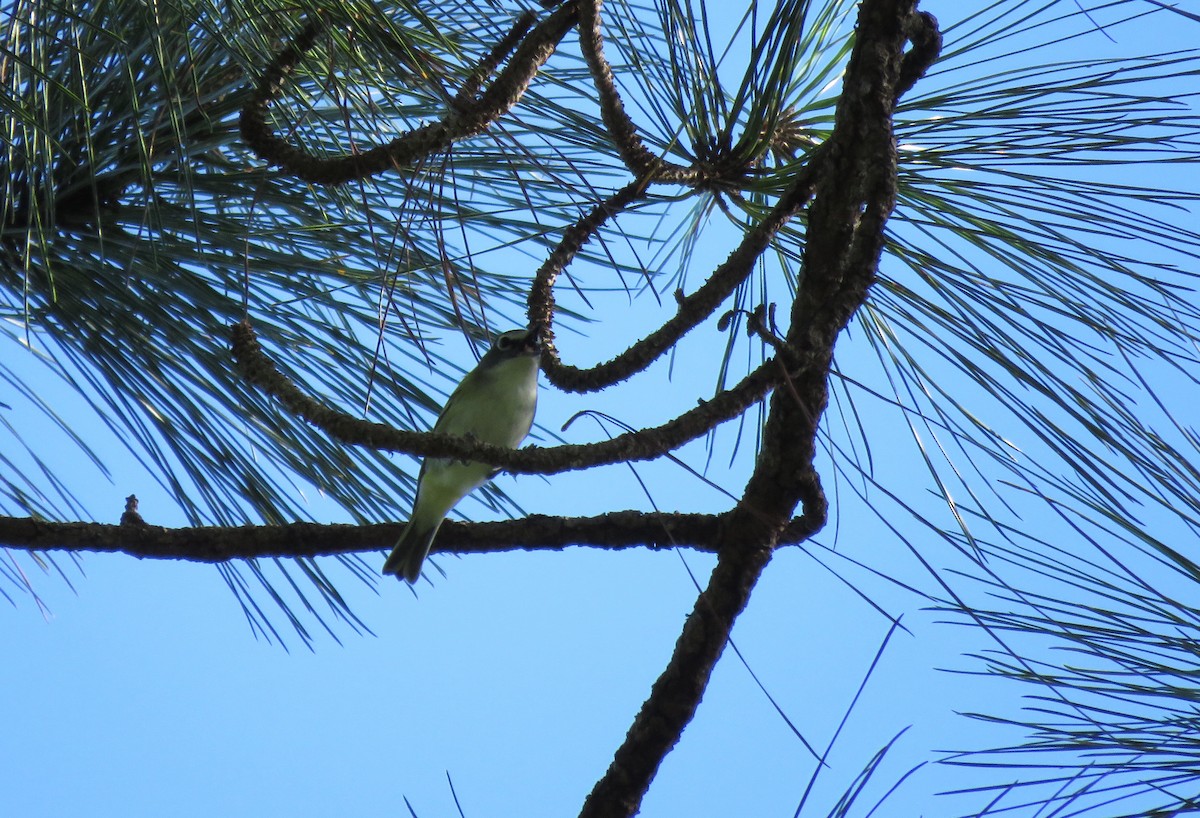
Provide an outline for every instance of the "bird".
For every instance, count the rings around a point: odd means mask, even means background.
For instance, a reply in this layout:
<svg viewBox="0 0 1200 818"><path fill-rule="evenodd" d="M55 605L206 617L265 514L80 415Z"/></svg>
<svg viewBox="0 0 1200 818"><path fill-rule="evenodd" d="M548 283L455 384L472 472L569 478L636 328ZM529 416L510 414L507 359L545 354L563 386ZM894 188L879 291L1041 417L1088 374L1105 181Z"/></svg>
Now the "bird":
<svg viewBox="0 0 1200 818"><path fill-rule="evenodd" d="M452 392L433 427L433 432L467 438L482 443L515 448L524 440L532 426L536 408L538 375L541 351L540 332L536 326L502 332L476 365ZM488 464L455 458L427 457L421 466L412 512L407 526L383 566L383 573L397 575L412 584L418 580L433 540L444 518L461 499L493 477L500 470Z"/></svg>

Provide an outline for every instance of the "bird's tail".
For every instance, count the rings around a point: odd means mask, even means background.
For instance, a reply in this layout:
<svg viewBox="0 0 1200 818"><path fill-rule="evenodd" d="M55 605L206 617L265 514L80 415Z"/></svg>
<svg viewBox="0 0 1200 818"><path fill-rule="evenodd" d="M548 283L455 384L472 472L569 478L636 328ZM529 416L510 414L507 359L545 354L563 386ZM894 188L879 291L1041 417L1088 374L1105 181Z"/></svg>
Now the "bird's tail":
<svg viewBox="0 0 1200 818"><path fill-rule="evenodd" d="M433 540L440 526L440 519L432 526L419 526L415 520L410 521L385 563L382 570L384 574L394 574L403 578L412 585L419 579L423 563L429 552Z"/></svg>

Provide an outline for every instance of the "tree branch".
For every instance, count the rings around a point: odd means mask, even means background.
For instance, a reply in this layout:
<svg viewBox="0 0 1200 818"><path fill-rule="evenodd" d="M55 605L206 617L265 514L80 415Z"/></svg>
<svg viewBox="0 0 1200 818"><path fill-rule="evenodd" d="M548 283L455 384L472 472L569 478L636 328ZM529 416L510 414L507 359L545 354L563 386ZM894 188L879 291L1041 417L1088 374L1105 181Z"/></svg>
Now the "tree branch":
<svg viewBox="0 0 1200 818"><path fill-rule="evenodd" d="M694 294L680 298L678 311L660 327L609 361L584 369L561 363L553 343L553 333L549 331L554 307L552 288L558 270L540 270L530 297L532 316L542 321L547 332L547 342L543 357L543 370L551 383L560 389L576 392L598 391L626 379L643 370L673 347L680 339L713 313L751 273L755 263L781 229L809 200L823 164L824 151L818 149L766 217L748 231L739 245ZM537 315L532 312L535 299L538 306Z"/></svg>
<svg viewBox="0 0 1200 818"><path fill-rule="evenodd" d="M942 36L935 17L927 12L917 12L908 19L908 38L912 46L904 57L896 87L895 96L896 102L913 87L940 55L942 44Z"/></svg>
<svg viewBox="0 0 1200 818"><path fill-rule="evenodd" d="M600 12L601 0L579 0L580 46L596 87L601 108L602 119L626 166L635 177L682 184L695 184L701 180L701 173L696 169L669 163L651 153L638 135L636 127L626 112L616 87L612 70L603 52Z"/></svg>
<svg viewBox="0 0 1200 818"><path fill-rule="evenodd" d="M171 528L130 521L115 525L89 522L52 522L37 518L0 516L0 548L45 552L56 551L119 553L147 559L179 559L216 563L234 559L319 557L387 549L394 545L405 525L401 522L366 525L326 524L299 522L281 525L212 526ZM619 511L592 517L565 517L530 515L519 520L492 522L445 521L430 553L472 554L516 550L559 550L573 546L614 548L643 547L656 550L680 547L709 552L714 551L713 532L721 526L721 515ZM808 521L801 517L791 522L781 540L794 544L800 543L811 533Z"/></svg>
<svg viewBox="0 0 1200 818"><path fill-rule="evenodd" d="M743 610L797 503L801 503L814 531L824 524L827 504L813 463L819 421L827 404L829 371L836 339L862 301L876 273L886 219L895 203L896 156L891 122L908 22L914 11L915 0L864 0L860 7L855 45L847 68L829 147L830 163L822 175L809 215L804 272L792 310L786 344L805 360L784 389L773 392L758 461L741 500L724 521L718 535L718 563L687 620L669 663L654 685L609 768L585 802L581 814L587 818L634 815L661 762L691 720L738 615Z"/></svg>
<svg viewBox="0 0 1200 818"><path fill-rule="evenodd" d="M330 157L318 157L276 135L266 121L267 109L304 53L311 48L320 29L319 21L309 22L291 45L286 47L273 59L242 109L240 123L243 139L258 156L303 180L314 184L335 185L371 176L399 167L409 167L426 156L446 150L455 142L482 132L515 106L539 69L554 52L559 41L576 23L575 3L567 3L525 36L505 68L476 101L448 114L440 121L423 125L383 145L365 151ZM490 73L490 62L502 51L511 49L512 34L495 48L468 79L460 98L474 97L474 83L481 72ZM514 33L529 21L523 14L514 28Z"/></svg>
<svg viewBox="0 0 1200 818"><path fill-rule="evenodd" d="M448 435L410 432L355 417L310 398L281 373L263 352L248 321L232 325L233 350L238 370L252 383L281 402L290 411L343 443L408 454L475 460L496 466L513 473L551 474L616 463L652 460L703 435L720 424L739 416L768 393L786 375L772 357L732 387L671 420L656 427L629 432L602 442L544 447L533 446L515 450Z"/></svg>
<svg viewBox="0 0 1200 818"><path fill-rule="evenodd" d="M465 110L478 105L480 91L487 79L520 43L536 20L536 13L527 10L520 15L510 31L479 63L464 82L455 98L455 105L461 109Z"/></svg>

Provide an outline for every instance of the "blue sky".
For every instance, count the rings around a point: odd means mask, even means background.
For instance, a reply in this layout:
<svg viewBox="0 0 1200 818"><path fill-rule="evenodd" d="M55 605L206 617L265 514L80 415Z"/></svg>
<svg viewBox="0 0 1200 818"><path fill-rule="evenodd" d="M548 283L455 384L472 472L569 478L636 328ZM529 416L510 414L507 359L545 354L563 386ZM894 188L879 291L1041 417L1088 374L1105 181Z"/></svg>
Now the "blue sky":
<svg viewBox="0 0 1200 818"><path fill-rule="evenodd" d="M6 814L28 818L95 816L407 815L406 798L418 816L456 816L455 793L466 816L556 816L576 814L663 666L696 595L687 567L703 582L713 561L706 555L574 549L562 554L517 553L437 559L449 576L412 593L402 585L383 582L376 593L348 581L342 589L376 636L318 637L313 653L293 638L289 652L255 639L214 568L88 553L72 590L54 577L36 578L47 616L26 597L3 615L0 760ZM815 544L778 553L733 634L742 655L790 720L819 748L828 743L892 625L863 595L909 628L893 635L812 796L812 814L822 814L877 749L907 727L866 802L936 750L1006 741L956 713L1012 708L1020 691L998 683L948 674L937 669L975 667L962 654L981 649L979 632L942 625L921 599L846 562L843 557L866 559L893 580L924 582L921 572L883 523L867 515L840 515ZM814 767L812 759L732 651L725 652L697 717L663 767L643 806L645 816L792 816ZM669 363L662 362L616 397L579 399L543 390L539 421L554 429L578 410L684 404L712 386L703 366L723 339L709 329L670 366L671 391L663 394ZM633 474L616 466L597 475L501 478L501 485L531 512L582 514L647 505ZM89 477L81 497L97 520L115 523L128 493L136 492L149 521L167 526L185 522L138 464L118 454L112 482ZM880 809L880 815L952 815L953 803L932 793L981 779L926 765ZM641 467L659 507L723 508L729 501L670 465ZM1195 27L1159 24L1116 32L1116 44L1097 33L1064 47L1121 54L1191 42ZM872 441L881 473L902 482L911 471L912 441ZM726 434L717 445L721 484L737 492L751 465L744 453L726 470L732 438ZM649 298L629 307L613 296L624 329L653 326L658 309ZM43 432L65 474L89 468L50 430ZM564 349L589 362L620 343L622 332ZM958 3L922 4L948 23ZM101 449L120 451L110 432L95 430ZM710 257L723 258L729 247L715 234ZM953 553L938 553L939 567L961 567ZM467 362L466 345L451 339L446 346ZM583 422L571 430L583 440L595 433ZM834 576L813 557L833 566L855 587ZM684 453L703 464L702 445ZM78 400L47 383L47 393ZM320 519L321 498L309 500ZM852 366L850 348L838 363ZM1196 177L1194 165L1175 170Z"/></svg>

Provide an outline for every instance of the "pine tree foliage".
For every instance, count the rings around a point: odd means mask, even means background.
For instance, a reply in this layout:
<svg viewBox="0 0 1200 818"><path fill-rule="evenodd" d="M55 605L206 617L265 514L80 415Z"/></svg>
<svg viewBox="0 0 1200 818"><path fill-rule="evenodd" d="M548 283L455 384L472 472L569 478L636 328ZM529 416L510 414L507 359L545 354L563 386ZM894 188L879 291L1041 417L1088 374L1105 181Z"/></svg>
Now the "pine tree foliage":
<svg viewBox="0 0 1200 818"><path fill-rule="evenodd" d="M893 76L895 188L881 167L839 180L863 200L857 212L823 213L851 136L838 133L859 96L856 49L879 0L791 0L747 4L732 31L712 26L713 5L681 0L552 3L533 14L517 2L274 3L17 1L5 13L0 59L4 184L0 213L0 379L0 502L5 594L36 593L30 565L76 577L60 557L112 538L140 555L132 530L38 528L96 516L78 500L85 475L113 473L84 430L104 427L160 482L193 526L252 526L286 532L268 545L171 543L167 554L217 562L256 631L270 638L364 628L340 590L345 582L374 583L374 554L410 506L415 472L393 454L476 454L512 471L545 473L659 456L696 437L740 460L767 461L788 388L827 412L800 459L815 463L770 545L803 542L823 525L826 493L836 514L875 513L928 569L926 596L953 618L980 629L985 672L1035 686L1028 717L985 715L1035 737L991 754L957 756L966 765L1031 764L1035 789L979 788L995 804L1101 810L1152 794L1166 815L1195 794L1191 667L1197 638L1195 541L1200 528L1200 439L1187 412L1197 396L1200 315L1196 178L1200 133L1193 97L1168 92L1200 77L1198 51L1060 60L1057 46L1147 17L1159 25L1196 25L1188 14L1158 2L1110 2L1086 13L1074 2L1006 0L940 23L944 45L935 64ZM545 375L564 391L605 390L683 344L692 326L719 324L725 344L693 420L634 431L599 448L506 454L419 436L462 370L438 342L459 333L475 341L533 319L559 334L613 332L629 354L592 369L551 345ZM610 545L681 543L722 553L710 590L736 571L750 589L769 558L736 556L709 519L658 516L654 543L639 519L575 520L566 540L532 517L519 528L461 530L459 544ZM882 254L858 293L820 289L819 259L846 234L848 265L864 263L871 220L879 222ZM316 492L360 534L285 526L315 520L304 496ZM614 295L658 305L656 324L627 328L612 320ZM38 445L46 429L72 441L80 473L62 474ZM848 311L825 346L796 326L836 302ZM1030 509L1051 512L1076 539L1061 544L1022 522ZM880 461L878 440L911 437L914 455L902 465ZM773 365L804 373L827 352L826 378L773 381ZM600 815L620 799L600 783L583 813ZM699 237L726 236L733 254L714 263ZM915 21L903 32L912 65L925 41ZM492 488L486 501L506 515L520 510ZM370 446L372 423L400 434ZM604 51L586 32L598 13ZM853 787L836 814L852 814Z"/></svg>

